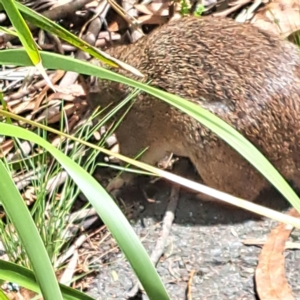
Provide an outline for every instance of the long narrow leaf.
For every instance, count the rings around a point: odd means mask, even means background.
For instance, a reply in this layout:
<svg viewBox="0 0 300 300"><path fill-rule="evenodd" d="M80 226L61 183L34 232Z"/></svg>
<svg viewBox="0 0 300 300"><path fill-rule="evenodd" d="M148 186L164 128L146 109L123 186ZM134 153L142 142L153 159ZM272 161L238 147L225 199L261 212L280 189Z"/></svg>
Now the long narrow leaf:
<svg viewBox="0 0 300 300"><path fill-rule="evenodd" d="M160 278L157 273L154 266L151 262L147 253L129 223L116 204L94 178L72 160L49 143L34 133L14 125L8 124L0 123L0 134L27 140L35 143L43 147L53 155L57 161L61 164L81 190L96 210L109 229L127 258L142 284L150 299L156 300L157 299L164 300L169 298ZM1 194L1 184L0 186L0 196ZM60 299L54 297L51 299Z"/></svg>
<svg viewBox="0 0 300 300"><path fill-rule="evenodd" d="M156 174L157 176L165 178L176 184L178 184L198 192L204 193L217 198L226 202L255 213L293 226L296 228L300 228L300 220L298 219L259 205L230 195L193 181L163 170L122 155L118 153L114 153L109 150L67 134L55 129L27 119L12 113L0 109L0 113L7 118L10 118L30 125L66 138L87 146L88 147L96 150L110 156L114 156L118 159L123 161L130 165L132 165L147 171L149 175Z"/></svg>
<svg viewBox="0 0 300 300"><path fill-rule="evenodd" d="M9 299L5 294L1 288L0 290L0 300L9 300Z"/></svg>
<svg viewBox="0 0 300 300"><path fill-rule="evenodd" d="M17 3L13 0L1 0L2 4L14 28L15 29L22 44L25 48L28 54L33 65L38 65L41 61L41 60L36 44L28 27L15 4Z"/></svg>
<svg viewBox="0 0 300 300"><path fill-rule="evenodd" d="M0 159L0 172L1 176L0 185L0 200L6 212L12 221L25 249L37 278L39 278L39 282L43 295L45 299L63 299L60 290L57 280L48 255L41 238L28 210L21 196L8 172L3 163Z"/></svg>
<svg viewBox="0 0 300 300"><path fill-rule="evenodd" d="M38 284L37 283L33 272L26 268L17 265L13 263L2 260L0 260L0 278L7 281L13 282L27 289L37 293L41 292ZM60 288L62 292L64 300L92 300L94 299L77 290L71 288L64 285L60 284ZM51 298L54 299L56 298Z"/></svg>
<svg viewBox="0 0 300 300"><path fill-rule="evenodd" d="M299 198L281 175L263 155L246 139L228 124L205 109L178 96L173 95L147 85L125 77L108 70L89 64L89 63L51 53L41 52L45 65L51 68L77 72L83 74L96 76L113 81L117 81L142 90L174 106L193 117L201 123L206 126L229 144L254 166L258 171L262 173L265 178L270 181L289 202L300 212L300 205ZM6 64L25 65L29 65L30 61L24 51L20 50L5 50L0 52L0 63Z"/></svg>
<svg viewBox="0 0 300 300"><path fill-rule="evenodd" d="M11 35L18 36L16 32L12 30L2 26L0 26L0 31L4 32Z"/></svg>
<svg viewBox="0 0 300 300"><path fill-rule="evenodd" d="M37 68L51 88L54 89L54 88L42 65L41 58L37 46L27 25L20 13L17 7L19 3L12 0L1 0L2 4L13 26L16 31L18 36L28 55L33 65Z"/></svg>
<svg viewBox="0 0 300 300"><path fill-rule="evenodd" d="M104 52L101 51L95 47L91 46L91 45L70 32L58 24L22 4L18 2L16 5L19 10L21 11L24 16L24 18L37 27L45 30L51 33L56 35L63 40L64 40L78 48L82 50L99 59L105 63L115 67L119 65L124 68L130 71L134 74L138 76L142 77L142 75L139 71L127 64L116 59L111 57Z"/></svg>

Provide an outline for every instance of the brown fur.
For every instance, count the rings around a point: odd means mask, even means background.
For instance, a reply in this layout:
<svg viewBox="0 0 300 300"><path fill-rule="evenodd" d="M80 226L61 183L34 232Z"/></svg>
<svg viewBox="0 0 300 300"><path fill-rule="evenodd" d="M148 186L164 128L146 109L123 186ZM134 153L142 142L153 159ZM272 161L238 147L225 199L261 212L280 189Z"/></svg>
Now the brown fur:
<svg viewBox="0 0 300 300"><path fill-rule="evenodd" d="M290 43L252 26L238 24L232 20L211 17L203 18L188 17L180 20L169 22L133 45L111 49L109 54L133 66L147 76L145 80L152 80L152 85L192 101L211 111L233 126L259 149L281 173L288 180L297 182L300 167L299 156L300 117L299 104L300 87L299 83L300 59L297 47ZM139 94L134 105L117 130L117 134L122 154L133 157L146 147L150 147L141 160L154 165L169 152L190 158L203 180L207 185L243 198L254 200L263 188L269 185L261 175L233 149L203 126L193 119L165 103L146 94ZM119 84L102 80L99 84L100 90L96 93L90 93L89 102L92 107L100 104L105 105L113 101L117 102L127 95L129 89Z"/></svg>

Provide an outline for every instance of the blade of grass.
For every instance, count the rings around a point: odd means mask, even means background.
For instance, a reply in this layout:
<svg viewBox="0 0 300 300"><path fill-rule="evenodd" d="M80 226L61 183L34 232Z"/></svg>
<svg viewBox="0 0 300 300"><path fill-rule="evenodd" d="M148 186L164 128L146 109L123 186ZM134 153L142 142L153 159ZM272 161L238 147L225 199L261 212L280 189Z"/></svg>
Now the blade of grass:
<svg viewBox="0 0 300 300"><path fill-rule="evenodd" d="M0 289L0 300L9 300L9 299L5 294L1 288Z"/></svg>
<svg viewBox="0 0 300 300"><path fill-rule="evenodd" d="M31 61L34 66L36 66L39 71L47 82L50 87L54 90L54 88L42 65L41 58L38 49L30 31L27 25L19 11L16 5L19 5L13 0L1 0L2 4L15 30Z"/></svg>
<svg viewBox="0 0 300 300"><path fill-rule="evenodd" d="M2 260L0 260L0 278L7 281L13 282L25 288L40 294L41 291L38 284L32 271L26 268L17 265L13 263ZM59 284L61 290L63 295L63 300L94 300L94 299L77 290L73 289L61 284ZM54 299L56 298L51 298Z"/></svg>
<svg viewBox="0 0 300 300"><path fill-rule="evenodd" d="M58 131L54 129L38 123L26 119L8 112L4 111L0 109L0 111L3 115L22 122L26 122L31 125L64 137L77 142L104 153L115 157L131 165L136 166L141 169L150 172L155 175L165 178L175 183L188 188L196 191L205 193L213 197L217 197L217 198L226 202L247 210L261 215L284 223L292 225L297 228L300 228L300 220L294 217L289 216L275 211L248 201L230 195L223 192L218 191L214 189L204 185L187 179L163 170L154 167L146 164L124 156L120 154L111 152L111 151L106 149L69 135Z"/></svg>
<svg viewBox="0 0 300 300"><path fill-rule="evenodd" d="M188 114L207 127L224 140L244 157L251 164L268 180L273 184L286 199L300 212L300 202L298 197L282 176L262 154L252 144L233 128L228 124L205 109L178 96L174 95L168 93L120 75L100 67L94 66L86 62L56 54L51 53L41 52L45 65L57 69L77 72L82 74L94 76L109 80L120 82L148 93L176 107L180 110ZM31 63L24 51L20 50L5 50L0 52L0 63L6 64L27 65Z"/></svg>
<svg viewBox="0 0 300 300"><path fill-rule="evenodd" d="M138 76L143 78L143 75L136 69L127 64L120 61L99 50L70 32L58 24L22 4L17 1L16 6L24 16L24 18L37 27L56 35L63 40L67 41L67 42L97 58L107 64L116 67L120 66Z"/></svg>
<svg viewBox="0 0 300 300"><path fill-rule="evenodd" d="M13 35L17 37L18 36L16 32L10 29L6 28L2 26L0 26L0 31L4 32L8 34Z"/></svg>
<svg viewBox="0 0 300 300"><path fill-rule="evenodd" d="M1 0L2 4L13 26L16 31L23 46L24 46L27 53L33 65L37 65L41 60L38 50L34 41L31 33L27 25L16 6L14 0Z"/></svg>
<svg viewBox="0 0 300 300"><path fill-rule="evenodd" d="M109 229L127 258L142 284L150 299L156 300L157 299L169 299L168 295L156 271L154 266L151 262L147 253L129 223L116 204L94 178L78 165L72 161L69 157L65 155L49 143L34 133L10 124L6 124L0 123L0 134L13 137L27 140L36 143L50 152L69 174L96 210Z"/></svg>
<svg viewBox="0 0 300 300"><path fill-rule="evenodd" d="M48 255L46 251L37 229L23 200L13 181L4 165L2 160L0 160L0 172L1 176L0 185L0 201L9 217L15 225L15 228L25 248L37 278L39 278L39 282L43 295L45 299L63 299Z"/></svg>

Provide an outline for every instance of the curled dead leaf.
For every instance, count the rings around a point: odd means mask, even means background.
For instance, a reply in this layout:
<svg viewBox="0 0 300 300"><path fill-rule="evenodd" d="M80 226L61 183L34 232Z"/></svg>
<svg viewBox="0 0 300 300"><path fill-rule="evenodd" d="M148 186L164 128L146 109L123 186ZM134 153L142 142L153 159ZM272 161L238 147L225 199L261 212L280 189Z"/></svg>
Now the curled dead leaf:
<svg viewBox="0 0 300 300"><path fill-rule="evenodd" d="M297 0L279 0L271 2L259 10L252 20L251 23L257 27L271 32L284 38L286 38L298 31L300 28L300 2Z"/></svg>
<svg viewBox="0 0 300 300"><path fill-rule="evenodd" d="M293 228L292 226L281 223L271 231L266 242L263 247L259 258L259 262L255 274L256 288L258 295L261 300L295 300L285 275L285 264L284 251L286 242ZM290 216L299 217L298 213L295 209L291 209L289 213Z"/></svg>
<svg viewBox="0 0 300 300"><path fill-rule="evenodd" d="M169 3L150 3L149 5L139 4L134 5L135 8L142 13L148 15L167 16L169 16Z"/></svg>

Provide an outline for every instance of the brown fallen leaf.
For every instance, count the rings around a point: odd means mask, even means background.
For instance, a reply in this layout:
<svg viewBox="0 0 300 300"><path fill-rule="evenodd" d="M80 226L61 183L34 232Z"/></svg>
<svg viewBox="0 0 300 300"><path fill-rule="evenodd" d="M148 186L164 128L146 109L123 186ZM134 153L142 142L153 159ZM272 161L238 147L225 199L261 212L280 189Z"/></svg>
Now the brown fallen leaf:
<svg viewBox="0 0 300 300"><path fill-rule="evenodd" d="M60 87L62 86L55 85L56 92L59 93L68 94L75 97L84 96L85 94L85 92L82 86L82 85L75 83L76 84L72 84L66 87Z"/></svg>
<svg viewBox="0 0 300 300"><path fill-rule="evenodd" d="M109 24L108 29L111 32L116 32L128 28L128 25L126 21L118 14L116 14L113 21Z"/></svg>
<svg viewBox="0 0 300 300"><path fill-rule="evenodd" d="M50 88L48 85L46 85L39 94L37 98L35 100L35 105L33 111L37 111L40 106L43 100L47 94L47 93ZM53 76L51 79L52 84L54 85L62 78L65 73L65 71L58 70L51 76Z"/></svg>
<svg viewBox="0 0 300 300"><path fill-rule="evenodd" d="M28 111L32 111L35 107L35 102L31 100L32 101L26 101L22 102L15 106L16 107L11 108L11 112L12 112L17 115Z"/></svg>
<svg viewBox="0 0 300 300"><path fill-rule="evenodd" d="M49 124L53 124L60 121L61 119L61 112L60 110L55 113L55 109L53 106L54 110L53 109L54 114L52 114L50 113L47 117L46 115L47 123ZM75 111L75 106L73 103L69 104L69 103L65 105L63 109L64 113L64 114L66 117L70 117ZM48 110L45 110L45 114L47 111Z"/></svg>
<svg viewBox="0 0 300 300"><path fill-rule="evenodd" d="M292 34L296 33L300 28L300 4L299 0L276 0L278 1L273 1L261 8L254 17L251 22L255 26L260 28L271 32L284 38L288 37Z"/></svg>
<svg viewBox="0 0 300 300"><path fill-rule="evenodd" d="M137 4L133 6L140 12L144 14L151 15L165 16L169 16L169 10L170 4L165 2L166 3L152 3L148 5L141 4Z"/></svg>
<svg viewBox="0 0 300 300"><path fill-rule="evenodd" d="M271 231L266 242L263 247L259 257L259 261L255 275L256 289L260 300L295 300L285 275L285 266L284 251L286 242L293 228L291 225L280 223L276 228ZM290 216L299 217L298 212L293 208L288 213Z"/></svg>
<svg viewBox="0 0 300 300"><path fill-rule="evenodd" d="M3 141L0 147L0 158L6 157L6 156L11 150L14 146L14 141L11 139Z"/></svg>

